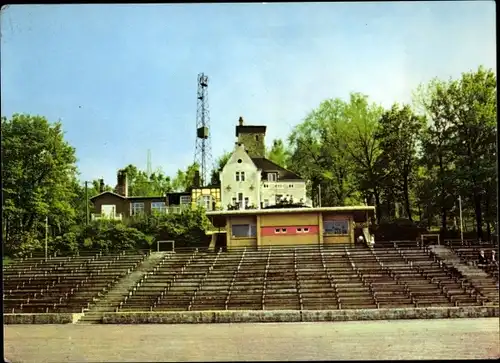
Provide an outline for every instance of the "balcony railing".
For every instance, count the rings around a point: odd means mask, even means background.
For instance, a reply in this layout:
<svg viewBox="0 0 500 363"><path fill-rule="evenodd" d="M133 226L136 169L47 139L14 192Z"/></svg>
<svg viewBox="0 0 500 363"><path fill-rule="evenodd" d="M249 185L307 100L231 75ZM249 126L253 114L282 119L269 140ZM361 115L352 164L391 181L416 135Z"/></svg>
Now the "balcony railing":
<svg viewBox="0 0 500 363"><path fill-rule="evenodd" d="M92 220L100 220L104 219L111 220L122 220L122 214L120 213L114 213L110 214L92 214L91 217Z"/></svg>

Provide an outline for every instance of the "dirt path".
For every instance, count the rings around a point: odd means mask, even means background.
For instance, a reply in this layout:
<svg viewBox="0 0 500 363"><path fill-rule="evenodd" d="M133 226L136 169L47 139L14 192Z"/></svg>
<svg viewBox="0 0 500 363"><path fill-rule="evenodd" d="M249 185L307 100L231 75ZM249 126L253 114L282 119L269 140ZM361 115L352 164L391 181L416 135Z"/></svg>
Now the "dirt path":
<svg viewBox="0 0 500 363"><path fill-rule="evenodd" d="M205 361L272 360L314 360L383 359L439 359L500 358L499 329L499 318L475 319L420 320L325 323L298 323L183 325L37 325L9 325L4 327L6 357L13 362L60 362Z"/></svg>

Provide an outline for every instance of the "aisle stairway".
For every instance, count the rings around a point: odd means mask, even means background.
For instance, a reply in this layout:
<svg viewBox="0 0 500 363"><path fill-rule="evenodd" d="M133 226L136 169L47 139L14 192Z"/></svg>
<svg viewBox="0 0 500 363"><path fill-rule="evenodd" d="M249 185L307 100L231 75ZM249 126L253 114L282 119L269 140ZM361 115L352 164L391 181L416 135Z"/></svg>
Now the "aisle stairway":
<svg viewBox="0 0 500 363"><path fill-rule="evenodd" d="M169 253L166 252L154 252L134 271L120 280L107 294L100 298L80 320L78 323L89 324L97 323L101 322L103 314L107 312L113 312L115 308L144 275L158 265L163 258Z"/></svg>
<svg viewBox="0 0 500 363"><path fill-rule="evenodd" d="M494 305L498 305L499 303L498 287L495 280L484 271L477 267L463 263L459 256L458 256L450 249L444 246L429 246L429 249L445 264L454 268L460 272L476 289Z"/></svg>

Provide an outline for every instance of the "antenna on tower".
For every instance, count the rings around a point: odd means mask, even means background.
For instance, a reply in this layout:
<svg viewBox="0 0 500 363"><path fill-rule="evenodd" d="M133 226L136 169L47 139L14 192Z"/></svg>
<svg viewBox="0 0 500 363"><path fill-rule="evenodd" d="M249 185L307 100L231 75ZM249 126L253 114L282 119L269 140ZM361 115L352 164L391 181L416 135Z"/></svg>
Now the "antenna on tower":
<svg viewBox="0 0 500 363"><path fill-rule="evenodd" d="M152 173L151 158L151 151L149 148L147 151L147 167L146 171L148 178L150 177Z"/></svg>
<svg viewBox="0 0 500 363"><path fill-rule="evenodd" d="M208 77L202 73L198 75L197 106L196 131L195 160L200 169L200 186L204 186L208 184L209 163L211 164L212 155L211 154L211 147L209 131L209 127L210 121L208 103Z"/></svg>

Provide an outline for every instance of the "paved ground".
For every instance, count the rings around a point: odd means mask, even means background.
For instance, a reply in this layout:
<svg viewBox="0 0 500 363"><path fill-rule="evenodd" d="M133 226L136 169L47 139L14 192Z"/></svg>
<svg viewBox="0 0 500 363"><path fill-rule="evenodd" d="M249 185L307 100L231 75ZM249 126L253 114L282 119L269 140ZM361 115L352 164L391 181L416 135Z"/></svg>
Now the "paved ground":
<svg viewBox="0 0 500 363"><path fill-rule="evenodd" d="M407 359L441 359L500 358L499 337L499 318L479 319L415 320L327 323L297 323L182 325L10 325L4 326L5 356L13 362L89 362L186 361L290 360Z"/></svg>

